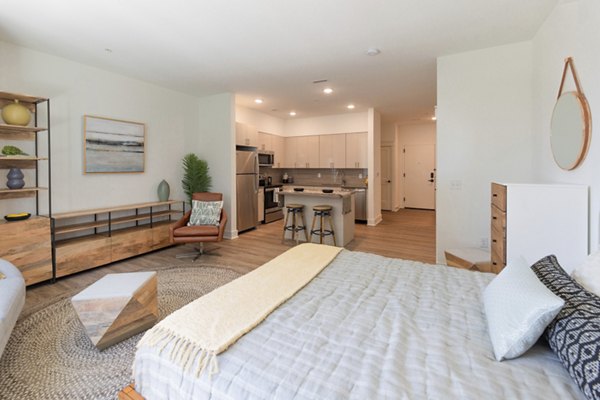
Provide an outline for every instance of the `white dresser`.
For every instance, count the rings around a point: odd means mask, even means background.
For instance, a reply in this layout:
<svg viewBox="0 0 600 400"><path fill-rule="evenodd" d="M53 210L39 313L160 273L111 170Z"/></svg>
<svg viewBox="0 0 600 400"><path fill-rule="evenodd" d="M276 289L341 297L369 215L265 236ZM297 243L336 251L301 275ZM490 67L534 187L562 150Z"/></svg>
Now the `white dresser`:
<svg viewBox="0 0 600 400"><path fill-rule="evenodd" d="M569 273L586 258L588 251L588 187L584 185L491 183L491 259L493 272L498 272L509 262L522 256L530 265L548 254L554 254L563 268Z"/></svg>

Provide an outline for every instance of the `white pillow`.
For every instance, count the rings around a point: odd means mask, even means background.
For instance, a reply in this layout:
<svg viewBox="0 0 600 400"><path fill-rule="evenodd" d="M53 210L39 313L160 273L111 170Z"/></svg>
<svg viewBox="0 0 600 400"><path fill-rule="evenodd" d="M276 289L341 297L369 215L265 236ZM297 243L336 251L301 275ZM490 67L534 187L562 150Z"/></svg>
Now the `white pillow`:
<svg viewBox="0 0 600 400"><path fill-rule="evenodd" d="M488 325L488 329L496 360L500 361L518 357L524 353L535 344L547 326L560 311L564 304L563 300L551 292L537 277L526 262L522 258L515 262L510 262L501 272L485 289L483 295L484 307Z"/></svg>
<svg viewBox="0 0 600 400"><path fill-rule="evenodd" d="M574 279L586 289L600 297L600 250L588 256L584 263L573 270L571 274L572 278Z"/></svg>

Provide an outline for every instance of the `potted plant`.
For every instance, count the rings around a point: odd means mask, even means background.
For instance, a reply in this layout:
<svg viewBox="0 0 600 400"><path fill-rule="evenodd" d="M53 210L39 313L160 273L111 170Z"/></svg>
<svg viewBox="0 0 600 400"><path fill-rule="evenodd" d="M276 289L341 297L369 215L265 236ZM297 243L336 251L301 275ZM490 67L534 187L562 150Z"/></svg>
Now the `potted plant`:
<svg viewBox="0 0 600 400"><path fill-rule="evenodd" d="M185 155L182 161L183 165L184 173L182 184L184 191L191 206L192 200L192 194L199 192L208 192L211 188L212 183L210 175L208 174L209 170L208 163L192 153Z"/></svg>

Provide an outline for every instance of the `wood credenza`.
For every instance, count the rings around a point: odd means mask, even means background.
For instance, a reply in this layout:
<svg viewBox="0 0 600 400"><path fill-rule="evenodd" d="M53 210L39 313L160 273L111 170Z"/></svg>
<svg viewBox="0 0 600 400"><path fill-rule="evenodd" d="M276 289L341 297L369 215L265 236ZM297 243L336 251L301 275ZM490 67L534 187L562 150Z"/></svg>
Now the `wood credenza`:
<svg viewBox="0 0 600 400"><path fill-rule="evenodd" d="M54 225L53 235L55 250L55 277L61 277L142 254L169 246L169 225L179 218L185 210L185 201L166 201L164 202L152 202L55 214L53 215Z"/></svg>
<svg viewBox="0 0 600 400"><path fill-rule="evenodd" d="M22 221L5 222L5 221L0 222L0 258L7 260L16 266L22 273L27 285L33 284L51 279L53 271L52 262L51 227L50 218L38 216L34 216L29 219Z"/></svg>
<svg viewBox="0 0 600 400"><path fill-rule="evenodd" d="M491 183L491 258L493 272L499 272L508 262L522 257L530 264L550 254L556 255L561 266L568 272L584 261L588 253L588 187L583 185L541 184L527 184Z"/></svg>

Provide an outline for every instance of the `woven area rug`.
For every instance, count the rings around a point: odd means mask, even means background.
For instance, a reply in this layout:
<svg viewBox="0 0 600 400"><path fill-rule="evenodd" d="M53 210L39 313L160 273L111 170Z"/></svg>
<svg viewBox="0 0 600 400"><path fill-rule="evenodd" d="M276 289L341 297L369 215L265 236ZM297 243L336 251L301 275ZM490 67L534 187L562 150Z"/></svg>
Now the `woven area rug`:
<svg viewBox="0 0 600 400"><path fill-rule="evenodd" d="M19 322L15 328L0 362L0 399L116 399L118 391L131 382L131 369L136 345L141 337L141 333L102 351L97 350L86 335L69 299L63 299L32 314ZM159 315L161 319L188 303L222 285L240 276L236 271L221 267L186 267L158 270L158 293Z"/></svg>

